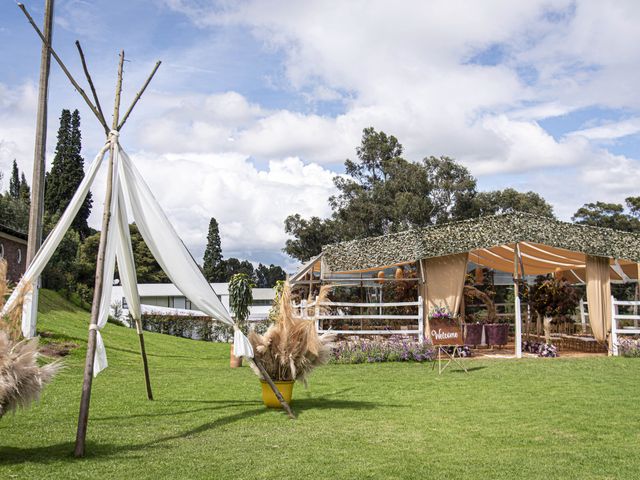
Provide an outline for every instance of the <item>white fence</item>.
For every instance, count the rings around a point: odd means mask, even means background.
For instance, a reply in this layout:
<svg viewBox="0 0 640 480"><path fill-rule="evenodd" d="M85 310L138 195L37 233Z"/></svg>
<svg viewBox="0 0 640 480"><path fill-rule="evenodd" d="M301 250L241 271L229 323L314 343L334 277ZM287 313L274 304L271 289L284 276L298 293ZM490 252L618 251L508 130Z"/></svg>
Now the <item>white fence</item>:
<svg viewBox="0 0 640 480"><path fill-rule="evenodd" d="M424 308L421 296L417 301L409 302L377 303L320 302L316 297L316 302L308 303L304 300L298 305L294 305L294 309L299 309L299 313L302 318L310 318L309 310L313 309L313 318L315 319L317 332L322 333L329 331L322 328L322 320L336 320L340 321L351 320L369 321L382 320L396 320L411 321L414 326L417 322L417 328L396 330L370 329L349 330L331 329L331 333L351 335L417 335L420 343L424 342ZM417 314L397 315L384 313L384 309L393 307L417 307ZM343 310L354 308L378 308L379 314L368 314L356 315L343 313Z"/></svg>
<svg viewBox="0 0 640 480"><path fill-rule="evenodd" d="M640 324L639 326L640 315L637 314L640 306L640 301L619 301L612 297L612 325L611 329L612 347L612 352L614 356L618 356L618 335L640 335ZM627 307L633 307L634 314L624 314L620 313L620 306ZM634 325L627 325L620 327L619 322L621 321L632 321Z"/></svg>

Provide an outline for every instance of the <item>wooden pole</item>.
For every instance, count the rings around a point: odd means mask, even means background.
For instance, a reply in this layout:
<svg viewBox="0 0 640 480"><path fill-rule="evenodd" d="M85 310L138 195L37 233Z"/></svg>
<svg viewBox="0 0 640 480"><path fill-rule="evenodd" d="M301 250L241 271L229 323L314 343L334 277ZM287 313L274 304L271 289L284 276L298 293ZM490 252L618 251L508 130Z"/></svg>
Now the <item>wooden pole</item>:
<svg viewBox="0 0 640 480"><path fill-rule="evenodd" d="M132 103L124 115L122 119L117 128L118 131L123 127L130 114L149 84L159 67L162 61L157 61L151 73L147 78L140 91L136 95Z"/></svg>
<svg viewBox="0 0 640 480"><path fill-rule="evenodd" d="M18 6L22 11L32 26L52 55L74 87L82 97L101 124L105 130L105 133L109 134L109 129L106 123L102 120L98 111L86 94L69 71L56 52L52 47L51 44L40 30L29 13L24 5L18 2Z"/></svg>
<svg viewBox="0 0 640 480"><path fill-rule="evenodd" d="M522 329L521 306L519 294L519 272L520 252L519 245L516 243L514 250L514 275L513 279L514 289L514 299L515 321L515 353L517 358L522 358Z"/></svg>
<svg viewBox="0 0 640 480"><path fill-rule="evenodd" d="M98 112L103 124L106 125L106 120L100 104L96 89L91 76L88 70L86 61L80 42L76 40L75 44L78 50L84 72L88 82L95 102L96 108Z"/></svg>
<svg viewBox="0 0 640 480"><path fill-rule="evenodd" d="M143 334L142 329L141 321L137 319L136 324L137 322L139 340L144 372L146 389L148 400L153 400L153 396L150 379L148 364Z"/></svg>
<svg viewBox="0 0 640 480"><path fill-rule="evenodd" d="M82 392L75 448L74 453L76 457L84 456L90 401L96 343L97 325L100 309L100 302L102 294L106 244L110 222L110 209L113 186L113 161L116 147L112 145L108 167L107 187L105 197L103 218L96 269L94 293L89 331ZM124 51L120 53L113 119L113 130L118 124L124 60Z"/></svg>
<svg viewBox="0 0 640 480"><path fill-rule="evenodd" d="M46 0L44 18L44 37L46 42L42 44L38 100L32 182L31 197L26 256L26 266L30 265L42 242L42 227L44 211L44 185L46 166L46 151L48 100L48 94L51 53L48 47L51 43L53 28L54 0ZM39 278L34 283L30 313L33 316L37 316L38 302L38 288Z"/></svg>
<svg viewBox="0 0 640 480"><path fill-rule="evenodd" d="M262 364L257 358L251 359L260 371L263 377L270 387L288 415L292 419L296 419L295 415L288 404L283 397L266 370Z"/></svg>

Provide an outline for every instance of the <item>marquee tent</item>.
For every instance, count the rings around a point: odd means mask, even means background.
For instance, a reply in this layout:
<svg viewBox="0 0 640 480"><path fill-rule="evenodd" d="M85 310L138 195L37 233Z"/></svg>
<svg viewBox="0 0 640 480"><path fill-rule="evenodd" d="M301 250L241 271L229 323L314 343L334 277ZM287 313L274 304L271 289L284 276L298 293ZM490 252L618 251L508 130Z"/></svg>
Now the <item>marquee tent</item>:
<svg viewBox="0 0 640 480"><path fill-rule="evenodd" d="M459 309L467 261L493 269L513 273L515 280L525 275L555 274L573 283L586 283L591 326L596 339L603 342L608 340L611 327L610 283L637 280L640 275L640 235L611 229L574 224L524 213L517 212L432 226L325 246L321 254L308 263L293 278L294 282L303 283L319 270L321 279L341 274L371 272L390 267L416 262L420 268L420 294L426 300L425 312L429 312L430 307L443 303L453 310ZM516 308L516 351L521 356L519 308Z"/></svg>

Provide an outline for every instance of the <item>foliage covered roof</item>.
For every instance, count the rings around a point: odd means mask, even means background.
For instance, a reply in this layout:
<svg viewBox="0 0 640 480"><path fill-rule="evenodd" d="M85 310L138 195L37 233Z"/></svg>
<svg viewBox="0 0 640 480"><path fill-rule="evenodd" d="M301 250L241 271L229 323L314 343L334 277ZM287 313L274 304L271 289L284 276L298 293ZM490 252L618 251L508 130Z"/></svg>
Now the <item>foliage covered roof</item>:
<svg viewBox="0 0 640 480"><path fill-rule="evenodd" d="M331 272L366 269L446 255L526 241L593 255L603 256L640 262L640 234L570 223L525 213L517 212L437 225L374 237L328 245L323 248L323 260Z"/></svg>

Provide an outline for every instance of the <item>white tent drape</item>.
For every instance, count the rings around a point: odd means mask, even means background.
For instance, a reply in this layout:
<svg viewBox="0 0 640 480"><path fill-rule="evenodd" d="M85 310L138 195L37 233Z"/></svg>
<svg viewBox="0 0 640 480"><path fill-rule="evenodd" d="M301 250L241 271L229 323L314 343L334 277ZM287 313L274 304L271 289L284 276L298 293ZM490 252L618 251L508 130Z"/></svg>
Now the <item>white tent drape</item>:
<svg viewBox="0 0 640 480"><path fill-rule="evenodd" d="M234 354L238 356L253 357L253 350L247 338L235 325L229 314L210 285L203 276L198 266L179 237L141 175L137 170L126 153L120 148L120 179L125 193L130 203L134 219L145 242L155 258L174 284L197 308L213 318L229 325L234 325Z"/></svg>
<svg viewBox="0 0 640 480"><path fill-rule="evenodd" d="M34 337L36 328L35 321L36 316L31 314L32 298L31 293L34 287L33 282L39 277L51 258L77 214L87 195L105 155L109 148L111 143L107 142L94 159L65 211L56 225L45 240L10 297L5 304L1 313L3 315L7 314L14 306L17 299L21 292L25 292L26 296L23 304L22 325L22 333L27 338Z"/></svg>
<svg viewBox="0 0 640 480"><path fill-rule="evenodd" d="M109 140L94 159L65 212L43 244L21 280L2 310L3 316L13 308L20 292L26 292L23 308L23 335L29 339L36 334L35 316L30 316L32 283L39 277L66 233L86 197L106 153L110 148L114 148L111 204L108 206L111 217L107 234L98 323L94 328L96 332L96 351L94 359L94 376L108 366L104 343L100 331L106 325L109 313L116 259L119 269L120 278L131 315L136 322L137 330L141 333L141 309L137 286L135 266L126 211L125 198L129 200L135 220L146 243L157 261L178 289L199 309L212 318L234 327L234 352L236 356L253 357L253 350L247 338L238 328L182 242L142 177L118 143L118 132L111 132Z"/></svg>

